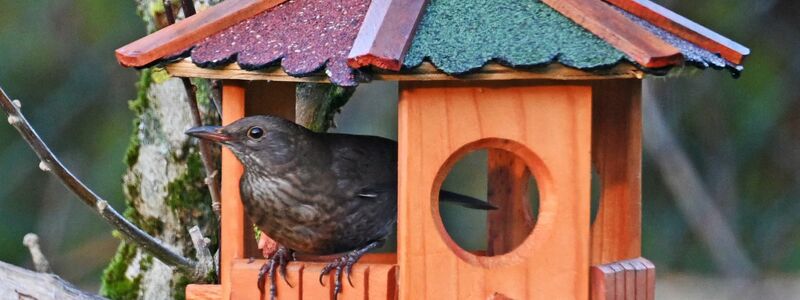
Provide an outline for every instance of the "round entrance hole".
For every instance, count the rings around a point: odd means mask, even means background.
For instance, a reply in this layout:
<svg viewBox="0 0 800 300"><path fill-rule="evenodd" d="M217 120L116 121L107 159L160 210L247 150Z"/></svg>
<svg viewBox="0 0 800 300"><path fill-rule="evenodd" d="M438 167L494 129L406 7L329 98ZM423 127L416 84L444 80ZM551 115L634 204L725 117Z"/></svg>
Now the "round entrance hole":
<svg viewBox="0 0 800 300"><path fill-rule="evenodd" d="M459 156L442 183L441 190L456 193L482 201L492 202L498 208L494 210L485 210L469 208L449 200L443 193L440 197L439 212L443 227L452 240L461 248L478 256L496 256L511 252L526 240L535 226L539 210L539 191L534 177L521 158L509 151L498 149L479 148Z"/></svg>

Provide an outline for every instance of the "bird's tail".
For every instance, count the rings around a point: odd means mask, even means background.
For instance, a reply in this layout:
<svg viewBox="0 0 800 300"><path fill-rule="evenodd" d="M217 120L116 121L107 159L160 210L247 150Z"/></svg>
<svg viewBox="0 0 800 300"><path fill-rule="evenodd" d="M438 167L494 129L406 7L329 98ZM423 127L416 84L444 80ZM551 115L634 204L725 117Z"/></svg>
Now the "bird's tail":
<svg viewBox="0 0 800 300"><path fill-rule="evenodd" d="M497 207L485 201L461 194L456 193L443 190L441 190L439 196L440 201L448 202L460 205L467 208L483 210L493 210L497 209Z"/></svg>

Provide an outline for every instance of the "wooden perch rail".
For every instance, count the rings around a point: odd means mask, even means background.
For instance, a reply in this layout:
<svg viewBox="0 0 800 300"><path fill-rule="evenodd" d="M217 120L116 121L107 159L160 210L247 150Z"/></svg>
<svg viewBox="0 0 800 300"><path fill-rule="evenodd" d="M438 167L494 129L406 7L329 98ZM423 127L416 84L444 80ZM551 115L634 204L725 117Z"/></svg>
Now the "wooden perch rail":
<svg viewBox="0 0 800 300"><path fill-rule="evenodd" d="M69 171L58 159L30 125L20 110L22 104L17 100L12 100L0 87L0 108L7 113L9 123L15 128L36 154L40 160L39 168L54 175L71 191L81 200L97 212L115 229L122 233L124 237L168 265L176 267L185 272L194 279L204 278L207 274L212 261L197 262L179 255L166 247L159 241L142 230L127 220L98 195L91 190Z"/></svg>

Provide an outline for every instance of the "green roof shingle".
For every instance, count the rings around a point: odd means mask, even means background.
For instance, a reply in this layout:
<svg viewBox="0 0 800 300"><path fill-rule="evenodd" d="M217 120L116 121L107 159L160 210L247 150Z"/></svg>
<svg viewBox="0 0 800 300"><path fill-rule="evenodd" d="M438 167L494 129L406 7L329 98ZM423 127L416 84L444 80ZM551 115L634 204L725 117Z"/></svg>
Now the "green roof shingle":
<svg viewBox="0 0 800 300"><path fill-rule="evenodd" d="M491 60L502 64L517 67L544 65L554 62L581 69L593 69L613 66L626 58L624 54L545 4L537 0L431 0L404 61L404 67L411 68L418 66L427 58L439 69L449 74L459 74L478 69Z"/></svg>

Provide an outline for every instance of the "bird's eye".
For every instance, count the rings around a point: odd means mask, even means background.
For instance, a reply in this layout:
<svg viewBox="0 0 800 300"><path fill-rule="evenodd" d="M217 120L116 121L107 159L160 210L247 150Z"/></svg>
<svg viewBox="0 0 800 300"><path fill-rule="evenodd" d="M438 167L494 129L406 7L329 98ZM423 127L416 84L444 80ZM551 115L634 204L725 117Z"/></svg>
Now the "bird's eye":
<svg viewBox="0 0 800 300"><path fill-rule="evenodd" d="M258 127L253 127L249 129L247 133L248 137L252 138L253 139L257 139L261 138L264 134L264 132L262 128Z"/></svg>

